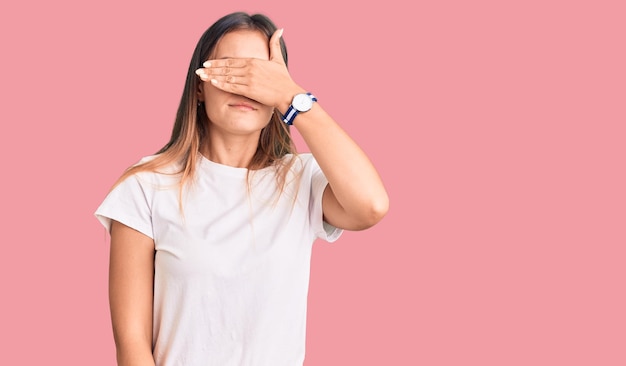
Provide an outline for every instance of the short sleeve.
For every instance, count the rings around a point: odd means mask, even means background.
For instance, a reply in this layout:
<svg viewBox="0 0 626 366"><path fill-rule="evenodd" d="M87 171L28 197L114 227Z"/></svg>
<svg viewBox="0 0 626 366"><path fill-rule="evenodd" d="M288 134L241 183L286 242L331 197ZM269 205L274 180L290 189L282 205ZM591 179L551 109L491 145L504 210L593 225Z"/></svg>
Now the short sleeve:
<svg viewBox="0 0 626 366"><path fill-rule="evenodd" d="M117 221L142 233L152 239L154 239L150 201L140 179L135 175L127 178L118 185L106 196L104 200L95 212L96 217L106 229L110 232L112 219Z"/></svg>
<svg viewBox="0 0 626 366"><path fill-rule="evenodd" d="M323 221L323 213L322 200L324 191L329 182L312 156L309 163L311 171L311 194L310 209L311 221L317 237L328 242L334 242L340 237L344 230L335 227Z"/></svg>

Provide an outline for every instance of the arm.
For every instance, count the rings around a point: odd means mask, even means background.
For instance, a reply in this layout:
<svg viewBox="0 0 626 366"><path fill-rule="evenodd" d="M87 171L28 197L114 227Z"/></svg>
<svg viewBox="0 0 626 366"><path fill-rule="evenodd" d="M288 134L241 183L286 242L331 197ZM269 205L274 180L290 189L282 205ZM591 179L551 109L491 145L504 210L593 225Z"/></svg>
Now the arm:
<svg viewBox="0 0 626 366"><path fill-rule="evenodd" d="M388 211L389 201L386 191L378 173L366 155L355 142L323 109L318 103L314 103L313 108L307 112L298 114L294 121L294 125L299 131L329 182L323 196L323 209L325 221L334 226L349 230L364 230L378 223ZM294 92L289 98L288 102L284 102L281 110L287 110Z"/></svg>
<svg viewBox="0 0 626 366"><path fill-rule="evenodd" d="M114 220L111 226L111 245L109 275L109 297L113 330L117 353L118 366L155 366L152 354L152 320L153 298L154 264L154 241L147 236Z"/></svg>
<svg viewBox="0 0 626 366"><path fill-rule="evenodd" d="M388 210L389 201L386 191L378 173L369 159L352 138L348 135L318 103L314 103L312 109L306 112L298 114L293 124L299 131L329 182L324 192L323 199L324 220L333 226L349 230L361 230L369 228L379 222ZM298 87L286 93L286 97L279 106L279 110L286 111L291 103L293 96L299 93L305 93L304 89Z"/></svg>
<svg viewBox="0 0 626 366"><path fill-rule="evenodd" d="M377 224L388 211L389 201L387 193L378 173L366 155L350 137L323 109L318 103L314 103L313 108L309 111L298 115L294 123L329 182L323 197L323 205L324 219L333 226L349 230L362 230ZM306 91L291 79L282 56L279 42L283 30L277 30L269 41L270 56L268 61L256 59L228 59L207 61L197 73L205 81L210 80L215 87L231 93L243 95L266 105L270 105L285 113L294 95Z"/></svg>

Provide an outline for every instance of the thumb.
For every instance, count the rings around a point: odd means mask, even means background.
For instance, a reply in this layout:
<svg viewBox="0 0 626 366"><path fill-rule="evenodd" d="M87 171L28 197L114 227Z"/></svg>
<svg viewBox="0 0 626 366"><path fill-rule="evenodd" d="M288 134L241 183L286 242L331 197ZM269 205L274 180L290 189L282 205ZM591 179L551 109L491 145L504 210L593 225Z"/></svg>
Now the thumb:
<svg viewBox="0 0 626 366"><path fill-rule="evenodd" d="M283 33L283 28L276 30L272 36L269 41L270 56L270 60L284 65L285 64L280 45L280 39Z"/></svg>

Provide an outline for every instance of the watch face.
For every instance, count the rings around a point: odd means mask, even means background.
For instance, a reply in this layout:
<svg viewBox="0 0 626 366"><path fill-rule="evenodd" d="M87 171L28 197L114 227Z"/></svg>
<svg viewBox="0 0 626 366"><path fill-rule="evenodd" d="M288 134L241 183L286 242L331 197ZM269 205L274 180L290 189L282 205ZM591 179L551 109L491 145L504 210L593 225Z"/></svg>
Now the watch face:
<svg viewBox="0 0 626 366"><path fill-rule="evenodd" d="M297 94L294 98L292 102L293 107L300 112L305 112L311 109L313 104L313 102L310 96L306 94Z"/></svg>

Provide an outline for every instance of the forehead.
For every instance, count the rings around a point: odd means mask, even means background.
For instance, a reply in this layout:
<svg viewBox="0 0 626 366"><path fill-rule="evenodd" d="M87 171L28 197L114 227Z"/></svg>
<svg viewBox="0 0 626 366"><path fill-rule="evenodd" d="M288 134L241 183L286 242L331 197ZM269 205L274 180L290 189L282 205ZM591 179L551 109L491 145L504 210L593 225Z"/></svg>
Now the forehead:
<svg viewBox="0 0 626 366"><path fill-rule="evenodd" d="M268 60L269 58L269 41L265 35L259 31L243 29L241 30L236 30L225 34L217 43L213 53L213 58L217 59L222 58L256 58Z"/></svg>

